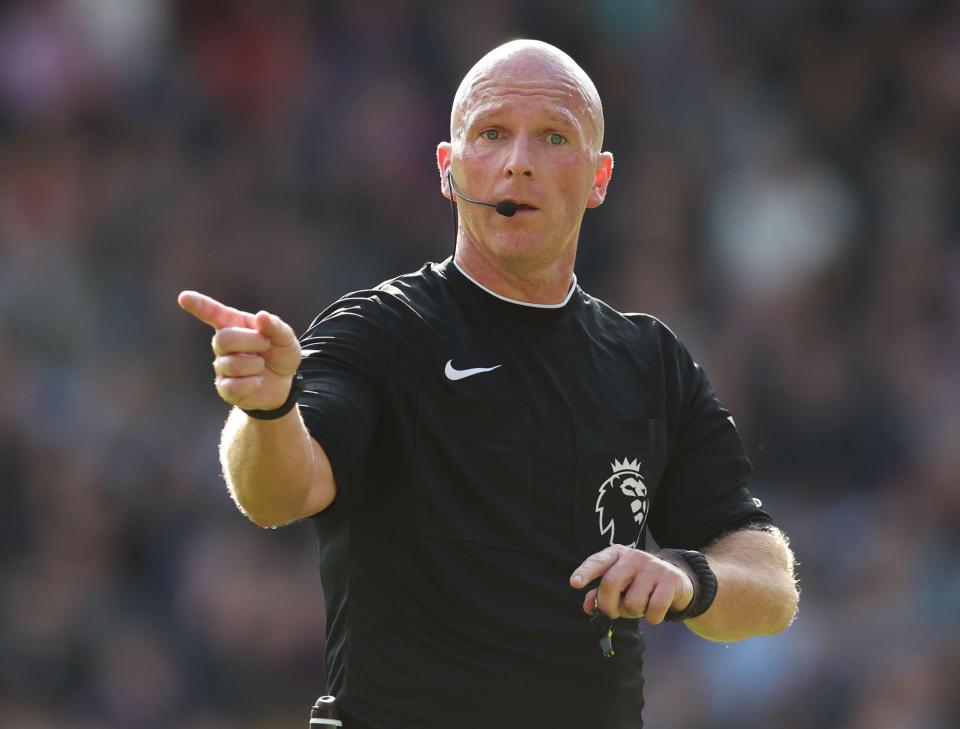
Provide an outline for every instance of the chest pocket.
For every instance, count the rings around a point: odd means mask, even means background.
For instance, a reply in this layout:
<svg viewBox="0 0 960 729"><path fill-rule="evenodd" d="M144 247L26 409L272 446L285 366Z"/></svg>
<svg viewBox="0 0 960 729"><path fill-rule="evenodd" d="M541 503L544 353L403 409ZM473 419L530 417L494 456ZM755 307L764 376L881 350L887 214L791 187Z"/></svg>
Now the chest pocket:
<svg viewBox="0 0 960 729"><path fill-rule="evenodd" d="M530 486L533 473L532 453L534 440L531 412L523 407L465 398L440 392L420 392L418 403L417 444L420 474L417 502L417 530L424 536L460 540L503 549L522 550L531 510Z"/></svg>
<svg viewBox="0 0 960 729"><path fill-rule="evenodd" d="M613 544L620 544L643 548L650 509L663 470L667 447L666 425L663 419L630 419L595 413L574 412L574 421L577 452L577 473L574 503L574 544L577 557L582 559Z"/></svg>

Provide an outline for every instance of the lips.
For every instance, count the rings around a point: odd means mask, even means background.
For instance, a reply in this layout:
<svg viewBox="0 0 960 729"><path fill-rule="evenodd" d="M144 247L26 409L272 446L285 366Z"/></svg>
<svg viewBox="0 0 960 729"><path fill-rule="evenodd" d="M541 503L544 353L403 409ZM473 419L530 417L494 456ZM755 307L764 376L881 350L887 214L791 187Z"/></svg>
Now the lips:
<svg viewBox="0 0 960 729"><path fill-rule="evenodd" d="M527 203L510 198L506 198L501 202L509 202L515 205L517 212L531 211L535 211L539 209L535 206Z"/></svg>

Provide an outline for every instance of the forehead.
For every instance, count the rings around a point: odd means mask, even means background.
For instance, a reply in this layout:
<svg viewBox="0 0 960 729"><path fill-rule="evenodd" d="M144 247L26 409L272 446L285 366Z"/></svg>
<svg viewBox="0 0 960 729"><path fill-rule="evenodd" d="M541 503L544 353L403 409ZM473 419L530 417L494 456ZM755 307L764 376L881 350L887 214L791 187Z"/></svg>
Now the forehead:
<svg viewBox="0 0 960 729"><path fill-rule="evenodd" d="M535 113L554 121L579 126L585 123L589 115L585 101L576 86L569 82L554 83L542 80L491 78L481 81L473 86L469 95L464 98L461 110L462 119L465 126L488 116L513 113Z"/></svg>
<svg viewBox="0 0 960 729"><path fill-rule="evenodd" d="M560 60L547 57L519 55L480 64L467 75L457 93L451 115L451 133L455 135L477 119L491 114L521 112L535 112L578 127L587 126L598 132L597 111L583 80Z"/></svg>

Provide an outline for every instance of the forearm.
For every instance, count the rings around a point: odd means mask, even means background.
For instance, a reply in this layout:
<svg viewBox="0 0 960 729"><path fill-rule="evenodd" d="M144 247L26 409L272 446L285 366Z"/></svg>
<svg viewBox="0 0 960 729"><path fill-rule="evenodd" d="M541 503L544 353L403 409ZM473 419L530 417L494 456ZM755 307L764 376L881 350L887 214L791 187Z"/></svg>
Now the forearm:
<svg viewBox="0 0 960 729"><path fill-rule="evenodd" d="M335 491L331 466L323 451L309 434L296 407L284 417L273 420L258 420L249 417L235 407L227 419L221 438L220 459L230 492L241 511L257 524L266 527L278 526L321 511L332 501Z"/></svg>
<svg viewBox="0 0 960 729"><path fill-rule="evenodd" d="M724 536L704 552L717 577L718 591L712 606L704 614L685 623L692 631L709 640L724 642L735 641L758 635L771 635L782 631L791 623L797 610L798 596L794 572L794 559L785 536L777 529L743 529Z"/></svg>

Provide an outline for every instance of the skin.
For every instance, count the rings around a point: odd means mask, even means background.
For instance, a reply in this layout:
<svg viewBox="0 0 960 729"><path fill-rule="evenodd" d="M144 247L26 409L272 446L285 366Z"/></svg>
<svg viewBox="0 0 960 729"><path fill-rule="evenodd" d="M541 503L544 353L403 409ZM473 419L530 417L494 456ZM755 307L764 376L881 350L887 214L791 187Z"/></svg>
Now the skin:
<svg viewBox="0 0 960 729"><path fill-rule="evenodd" d="M794 559L785 535L777 528L745 529L728 533L703 551L718 580L718 591L712 606L701 616L685 621L685 625L700 636L714 641L731 642L758 635L771 635L782 631L792 623L796 613L799 595L794 576ZM641 618L653 625L661 623L669 610L681 611L688 606L693 596L689 575L673 564L652 554L620 545L614 545L587 558L571 575L570 585L578 589L600 578L600 587L588 591L584 596L583 611L592 614L595 599L598 608L610 617Z"/></svg>
<svg viewBox="0 0 960 729"><path fill-rule="evenodd" d="M490 52L469 71L457 92L451 112L451 140L436 147L442 193L449 198L448 172L462 193L481 200L513 200L521 209L509 219L484 206L460 203L455 259L458 265L487 288L512 299L543 304L561 303L570 288L584 211L603 204L612 173L613 156L602 151L603 111L593 82L571 58L552 46L534 41L513 41ZM242 312L197 292L184 291L177 300L183 309L213 328L215 386L222 400L234 406L223 431L220 456L230 491L239 508L256 524L272 528L319 512L333 502L337 488L328 457L307 430L296 408L277 420L256 420L236 408L273 410L285 401L302 355L292 328L273 314ZM710 640L729 641L782 631L793 619L797 604L792 552L780 531L746 529L727 534L704 551L720 583L717 596L707 613L685 624ZM591 615L595 604L610 617L634 617L658 625L669 610L685 610L693 596L693 582L688 571L654 554L616 544L587 558L569 577L571 588L580 590L599 578L599 587L584 593L583 611Z"/></svg>
<svg viewBox="0 0 960 729"><path fill-rule="evenodd" d="M549 305L564 300L572 281L579 233L585 210L602 205L612 173L613 154L601 151L603 131L602 108L592 81L567 55L546 44L533 41L513 41L490 52L469 71L456 94L451 114L451 141L438 144L437 159L443 195L450 197L447 173L451 171L458 190L473 198L495 201L508 200L525 204L512 218L503 217L491 208L464 203L458 205L459 221L455 259L460 266L488 288L510 298Z"/></svg>
<svg viewBox="0 0 960 729"><path fill-rule="evenodd" d="M332 467L321 445L310 436L297 408L276 420L255 420L238 408L271 410L279 407L286 399L303 354L292 328L278 317L263 311L253 314L235 309L198 292L184 291L177 299L183 309L215 330L212 342L216 391L224 401L233 406L222 434L220 457L230 492L239 509L255 523L264 527L278 526L322 511L333 501L336 491Z"/></svg>

